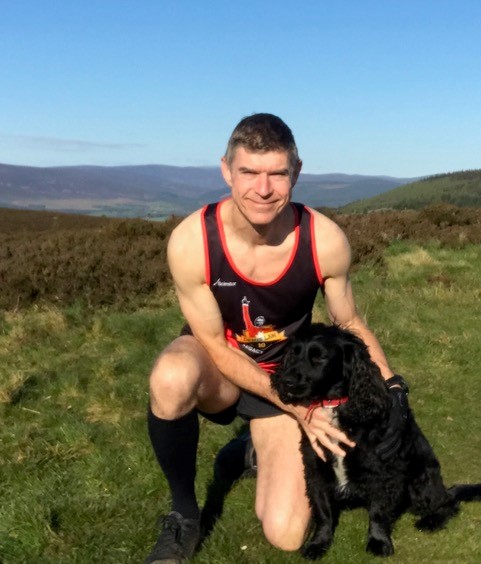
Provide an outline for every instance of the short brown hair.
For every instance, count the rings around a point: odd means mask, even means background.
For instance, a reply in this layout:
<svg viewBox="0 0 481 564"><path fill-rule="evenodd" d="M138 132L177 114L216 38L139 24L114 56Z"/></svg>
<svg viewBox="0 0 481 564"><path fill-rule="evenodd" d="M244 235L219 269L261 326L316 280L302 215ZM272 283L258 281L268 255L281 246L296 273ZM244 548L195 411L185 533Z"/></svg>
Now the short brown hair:
<svg viewBox="0 0 481 564"><path fill-rule="evenodd" d="M242 119L235 128L230 137L225 154L225 158L228 165L232 163L236 149L240 146L251 152L288 151L290 169L294 170L299 161L298 152L294 137L290 128L278 117L272 114L266 113L257 113Z"/></svg>

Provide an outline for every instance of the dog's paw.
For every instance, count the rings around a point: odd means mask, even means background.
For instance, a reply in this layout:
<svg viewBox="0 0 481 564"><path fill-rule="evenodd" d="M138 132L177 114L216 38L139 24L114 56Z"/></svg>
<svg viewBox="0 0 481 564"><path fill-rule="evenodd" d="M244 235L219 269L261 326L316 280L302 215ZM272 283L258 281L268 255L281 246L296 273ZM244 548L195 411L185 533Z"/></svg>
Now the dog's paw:
<svg viewBox="0 0 481 564"><path fill-rule="evenodd" d="M382 539L370 537L366 547L366 551L378 556L386 557L394 554L394 548L392 543L390 539Z"/></svg>
<svg viewBox="0 0 481 564"><path fill-rule="evenodd" d="M320 558L325 555L325 554L329 548L330 544L307 542L301 547L300 551L303 557L310 560L315 560Z"/></svg>
<svg viewBox="0 0 481 564"><path fill-rule="evenodd" d="M444 515L434 513L425 516L421 518L415 522L415 527L420 530L427 532L433 532L440 529L444 527L448 519L449 518Z"/></svg>

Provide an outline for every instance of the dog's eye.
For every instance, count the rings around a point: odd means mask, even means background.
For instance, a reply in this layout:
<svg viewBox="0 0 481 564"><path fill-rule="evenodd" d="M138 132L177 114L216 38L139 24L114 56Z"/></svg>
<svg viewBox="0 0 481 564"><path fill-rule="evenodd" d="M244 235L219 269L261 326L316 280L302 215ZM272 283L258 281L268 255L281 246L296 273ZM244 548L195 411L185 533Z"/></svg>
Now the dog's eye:
<svg viewBox="0 0 481 564"><path fill-rule="evenodd" d="M321 355L312 355L310 359L312 363L319 363L323 361L324 357Z"/></svg>
<svg viewBox="0 0 481 564"><path fill-rule="evenodd" d="M309 360L313 363L319 363L326 359L326 352L322 350L316 347L317 348L312 348L309 352Z"/></svg>
<svg viewBox="0 0 481 564"><path fill-rule="evenodd" d="M318 364L324 361L327 357L327 351L324 347L320 347L317 343L313 343L313 345L309 347L308 352L308 357L310 362L314 364Z"/></svg>

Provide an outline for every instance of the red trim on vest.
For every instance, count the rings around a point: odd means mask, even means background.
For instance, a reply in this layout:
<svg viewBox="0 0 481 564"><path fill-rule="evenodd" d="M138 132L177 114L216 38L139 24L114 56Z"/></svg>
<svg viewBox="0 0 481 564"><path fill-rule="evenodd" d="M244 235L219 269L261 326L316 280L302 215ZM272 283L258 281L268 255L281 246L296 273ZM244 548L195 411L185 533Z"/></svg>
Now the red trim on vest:
<svg viewBox="0 0 481 564"><path fill-rule="evenodd" d="M209 254L208 241L207 230L205 220L205 216L207 208L207 205L202 208L201 215L201 221L202 231L204 250L205 272L205 277L206 283L209 287L211 283L210 274L210 259Z"/></svg>
<svg viewBox="0 0 481 564"><path fill-rule="evenodd" d="M294 230L295 234L295 242L288 262L286 266L278 276L274 280L267 282L259 282L246 277L237 267L231 255L227 246L224 228L221 218L221 205L225 202L223 201L217 205L216 214L217 225L222 247L229 264L232 269L241 279L250 284L256 286L270 286L276 284L284 277L291 267L296 255L299 246L300 238L300 225L298 212L295 206L291 204L291 207L294 212L295 226Z"/></svg>
<svg viewBox="0 0 481 564"><path fill-rule="evenodd" d="M275 373L277 369L280 364L279 362L259 362L258 364L267 374L271 375Z"/></svg>
<svg viewBox="0 0 481 564"><path fill-rule="evenodd" d="M235 337L234 332L229 328L225 327L225 332L224 330L226 340L233 348L240 349L239 343L238 342Z"/></svg>
<svg viewBox="0 0 481 564"><path fill-rule="evenodd" d="M310 222L311 244L311 249L313 258L313 262L318 279L321 286L325 285L324 284L324 280L318 259L317 250L315 230L314 223L314 216L306 206L306 210L310 215Z"/></svg>

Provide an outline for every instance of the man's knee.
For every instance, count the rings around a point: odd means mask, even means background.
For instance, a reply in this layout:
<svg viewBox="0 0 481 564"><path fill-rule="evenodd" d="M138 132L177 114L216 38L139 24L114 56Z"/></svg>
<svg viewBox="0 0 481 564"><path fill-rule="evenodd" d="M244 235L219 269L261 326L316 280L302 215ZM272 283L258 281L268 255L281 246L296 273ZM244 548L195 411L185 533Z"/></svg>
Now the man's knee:
<svg viewBox="0 0 481 564"><path fill-rule="evenodd" d="M302 545L305 539L307 526L303 520L291 515L284 514L274 511L260 517L265 537L275 547L285 551L294 551L299 549Z"/></svg>
<svg viewBox="0 0 481 564"><path fill-rule="evenodd" d="M150 395L153 412L159 417L166 419L174 419L180 417L195 407L195 397L201 374L200 362L196 359L195 352L188 342L183 342L186 338L181 338L176 340L164 350L156 361L150 376Z"/></svg>

